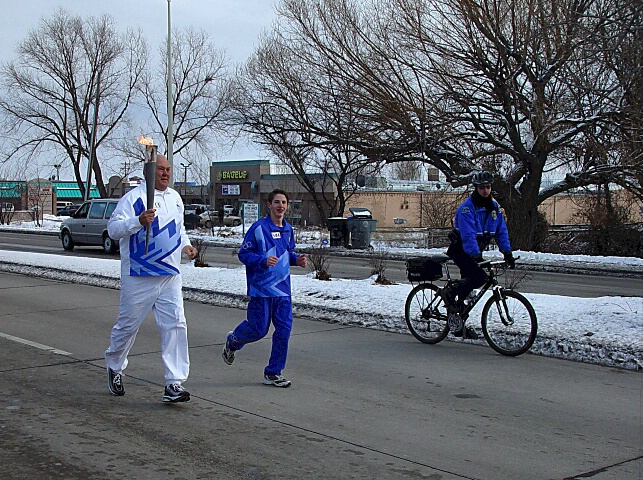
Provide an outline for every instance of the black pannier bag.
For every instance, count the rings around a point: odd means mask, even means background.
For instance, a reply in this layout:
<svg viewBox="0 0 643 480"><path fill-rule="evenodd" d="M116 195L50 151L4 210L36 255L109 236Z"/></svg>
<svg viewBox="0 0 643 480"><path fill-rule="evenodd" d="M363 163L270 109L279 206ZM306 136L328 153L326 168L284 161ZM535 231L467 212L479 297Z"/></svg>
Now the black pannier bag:
<svg viewBox="0 0 643 480"><path fill-rule="evenodd" d="M413 257L406 260L407 273L407 277L409 281L413 282L432 281L440 279L443 275L442 264L425 257Z"/></svg>

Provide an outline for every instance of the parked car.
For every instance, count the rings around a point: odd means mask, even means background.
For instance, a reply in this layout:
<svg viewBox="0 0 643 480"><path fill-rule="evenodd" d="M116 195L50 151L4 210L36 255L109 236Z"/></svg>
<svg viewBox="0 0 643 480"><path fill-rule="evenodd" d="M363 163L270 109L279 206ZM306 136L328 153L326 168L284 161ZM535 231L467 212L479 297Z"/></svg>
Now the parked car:
<svg viewBox="0 0 643 480"><path fill-rule="evenodd" d="M70 205L60 208L56 211L57 216L70 216L74 214L82 205L83 204L70 204Z"/></svg>
<svg viewBox="0 0 643 480"><path fill-rule="evenodd" d="M64 220L61 225L59 235L64 249L69 251L73 250L75 246L102 246L105 253L112 254L118 250L118 243L109 237L107 230L107 223L117 205L118 200L97 199L83 203L70 218Z"/></svg>
<svg viewBox="0 0 643 480"><path fill-rule="evenodd" d="M185 205L185 210L187 214L190 211L197 214L198 215L202 214L202 213L210 210L210 206L203 204L187 204L189 205Z"/></svg>
<svg viewBox="0 0 643 480"><path fill-rule="evenodd" d="M210 211L209 212L205 212L200 215L200 220L199 225L204 227L209 228L220 225L219 218L216 211ZM223 226L239 226L242 222L242 218L238 216L229 215L223 217Z"/></svg>

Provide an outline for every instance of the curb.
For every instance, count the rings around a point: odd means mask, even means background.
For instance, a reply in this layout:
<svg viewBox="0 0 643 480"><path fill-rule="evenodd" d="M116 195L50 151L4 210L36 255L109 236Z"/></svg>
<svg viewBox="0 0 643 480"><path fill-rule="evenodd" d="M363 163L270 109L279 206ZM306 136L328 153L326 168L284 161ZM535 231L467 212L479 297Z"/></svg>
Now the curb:
<svg viewBox="0 0 643 480"><path fill-rule="evenodd" d="M519 270L588 275L597 275L631 278L643 278L643 266L617 266L597 264L593 265L581 262L567 261L562 265L552 261L534 261L524 260L515 268ZM366 250L351 250L340 247L329 247L329 256L363 258L371 258L374 254ZM4 230L0 225L0 230L19 233L54 236L58 236L59 232L49 230L41 231L26 229L10 229ZM201 237L190 236L191 239L198 239L210 246L234 249L238 247L228 242L222 242L205 240ZM387 259L397 261L405 261L411 254L390 253L385 255ZM312 247L302 247L297 250L306 253L312 252Z"/></svg>

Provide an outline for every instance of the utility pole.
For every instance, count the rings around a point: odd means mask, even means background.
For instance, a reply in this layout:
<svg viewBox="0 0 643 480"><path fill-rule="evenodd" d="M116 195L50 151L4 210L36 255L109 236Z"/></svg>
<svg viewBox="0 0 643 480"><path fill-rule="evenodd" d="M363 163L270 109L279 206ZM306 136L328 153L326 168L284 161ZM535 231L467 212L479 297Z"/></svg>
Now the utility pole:
<svg viewBox="0 0 643 480"><path fill-rule="evenodd" d="M87 176L86 180L87 184L86 188L84 201L88 201L90 199L91 177L94 159L96 155L95 151L96 147L96 135L98 119L100 96L100 92L101 72L99 71L97 76L96 95L94 109L93 129L91 133L90 148L88 163Z"/></svg>
<svg viewBox="0 0 643 480"><path fill-rule="evenodd" d="M167 114L168 118L167 129L167 158L170 168L170 177L169 186L173 187L174 183L173 178L173 145L174 141L173 136L173 103L172 80L172 61L171 38L171 25L170 8L171 0L167 0L167 17L168 21L167 46L167 64L168 68L167 87Z"/></svg>

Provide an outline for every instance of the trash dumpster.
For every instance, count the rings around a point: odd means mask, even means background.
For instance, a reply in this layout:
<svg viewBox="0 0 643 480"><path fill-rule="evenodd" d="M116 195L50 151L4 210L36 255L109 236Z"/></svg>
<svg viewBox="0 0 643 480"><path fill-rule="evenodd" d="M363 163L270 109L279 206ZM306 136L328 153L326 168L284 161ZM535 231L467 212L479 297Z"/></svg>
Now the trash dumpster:
<svg viewBox="0 0 643 480"><path fill-rule="evenodd" d="M341 217L329 217L326 222L329 230L330 242L330 247L347 246L348 244L348 219Z"/></svg>
<svg viewBox="0 0 643 480"><path fill-rule="evenodd" d="M377 220L372 219L372 215L369 209L363 208L350 208L349 210L352 216L348 218L348 230L350 234L350 240L351 248L356 249L365 249L370 247L371 233L375 231Z"/></svg>

